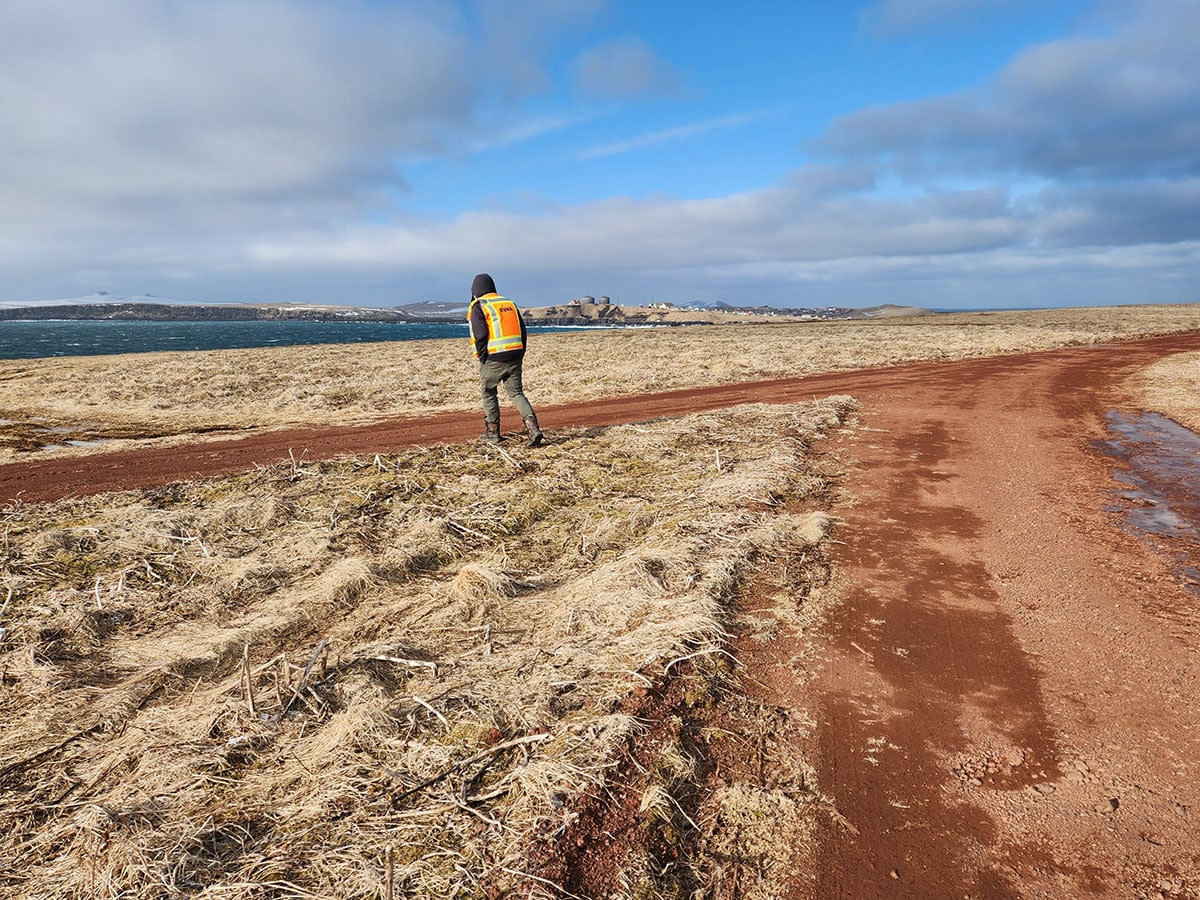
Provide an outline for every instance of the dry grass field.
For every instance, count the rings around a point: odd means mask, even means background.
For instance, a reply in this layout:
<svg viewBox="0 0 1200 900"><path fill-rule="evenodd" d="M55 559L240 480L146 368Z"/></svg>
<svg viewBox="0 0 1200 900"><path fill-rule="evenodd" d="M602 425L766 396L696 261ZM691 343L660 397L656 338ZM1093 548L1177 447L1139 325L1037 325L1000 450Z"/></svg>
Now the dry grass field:
<svg viewBox="0 0 1200 900"><path fill-rule="evenodd" d="M1174 356L1149 367L1130 381L1129 389L1146 409L1159 411L1200 434L1200 353L1187 353Z"/></svg>
<svg viewBox="0 0 1200 900"><path fill-rule="evenodd" d="M689 897L731 864L715 822L753 825L821 801L811 787L775 794L749 782L689 807L698 775L693 748L631 712L630 697L670 685L682 706L701 710L736 691L736 666L725 649L738 591L756 569L786 572L779 616L821 616L824 480L810 447L853 413L851 397L789 406L759 406L611 428L559 433L545 449L475 444L420 449L389 457L285 465L202 482L46 504L12 504L0 517L0 897L71 898L429 897L562 896L534 872L533 861L575 822L587 797L604 797L617 761L633 746L652 745L639 790L648 848L624 860L622 897ZM212 430L355 422L477 405L466 342L430 342L11 362L0 369L0 410L11 460L65 451L19 449L70 436L160 440ZM967 315L846 324L758 325L539 335L526 368L534 404L926 359L989 355L1200 328L1200 306ZM1155 366L1135 386L1151 407L1195 424L1200 360L1187 354ZM656 857L652 846L691 833L680 859Z"/></svg>
<svg viewBox="0 0 1200 900"><path fill-rule="evenodd" d="M709 703L728 664L722 648L733 595L748 570L769 559L811 550L826 533L825 515L793 511L823 485L808 469L808 444L844 419L851 401L833 398L795 407L744 406L728 412L566 436L542 451L504 451L482 445L432 448L389 458L279 467L209 482L6 510L0 560L4 626L0 671L0 895L30 897L427 897L484 896L502 886L542 891L525 860L570 825L579 796L601 789L615 755L649 725L621 711L635 689L684 678L691 703ZM642 806L657 827L684 829L686 816L673 796L695 773L695 762L677 741L657 754ZM671 874L635 855L624 862L631 896L663 896L704 869L701 860ZM804 599L801 566L794 603Z"/></svg>
<svg viewBox="0 0 1200 900"><path fill-rule="evenodd" d="M478 397L467 340L453 340L9 361L0 366L0 463L42 454L90 453L96 440L111 441L108 450L142 441L307 424L353 424L438 411L477 409ZM811 322L536 334L526 366L526 390L535 405L581 402L601 397L876 366L908 361L987 356L1200 328L1200 304L1188 305L965 314L856 322Z"/></svg>

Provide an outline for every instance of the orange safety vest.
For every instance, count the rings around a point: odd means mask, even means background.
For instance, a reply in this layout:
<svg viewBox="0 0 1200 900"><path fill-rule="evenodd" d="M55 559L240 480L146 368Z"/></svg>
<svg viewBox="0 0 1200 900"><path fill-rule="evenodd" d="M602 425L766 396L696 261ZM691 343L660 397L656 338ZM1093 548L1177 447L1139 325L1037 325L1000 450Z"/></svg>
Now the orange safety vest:
<svg viewBox="0 0 1200 900"><path fill-rule="evenodd" d="M522 350L524 347L521 330L521 320L516 306L512 301L497 294L486 294L472 302L480 304L488 329L488 338L487 351L489 355L507 351ZM471 313L469 308L467 317L470 321Z"/></svg>

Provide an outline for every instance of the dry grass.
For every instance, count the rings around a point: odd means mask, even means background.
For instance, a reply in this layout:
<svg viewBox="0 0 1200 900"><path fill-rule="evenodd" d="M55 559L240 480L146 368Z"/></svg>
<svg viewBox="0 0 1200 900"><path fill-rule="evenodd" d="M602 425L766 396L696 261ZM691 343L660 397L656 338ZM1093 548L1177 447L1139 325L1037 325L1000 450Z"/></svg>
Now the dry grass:
<svg viewBox="0 0 1200 900"><path fill-rule="evenodd" d="M530 855L572 825L574 798L602 789L616 750L644 726L619 711L632 688L662 680L679 659L720 656L731 597L748 572L800 541L820 539L825 523L785 509L822 485L809 468L808 443L846 416L847 398L791 406L744 406L720 413L572 434L537 452L472 445L424 449L386 458L281 466L231 478L4 510L0 571L0 895L33 898L473 897L512 887L526 896L555 896L528 868ZM687 758L665 754L660 766L676 780L690 778ZM671 795L647 791L646 809L673 816ZM652 884L655 874L643 868L630 883ZM787 802L760 796L763 811Z"/></svg>
<svg viewBox="0 0 1200 900"><path fill-rule="evenodd" d="M1129 391L1144 408L1166 415L1200 434L1200 353L1185 353L1170 357L1148 367L1129 381Z"/></svg>
<svg viewBox="0 0 1200 900"><path fill-rule="evenodd" d="M465 339L10 361L0 373L0 462L46 454L40 447L95 439L129 440L254 428L354 423L447 410L473 410L479 405L473 365ZM535 335L526 365L526 385L534 406L583 401L606 396L860 368L907 361L984 356L1098 342L1200 328L1200 304L967 314L857 322L814 322L591 331ZM90 449L66 449L55 453L86 453Z"/></svg>
<svg viewBox="0 0 1200 900"><path fill-rule="evenodd" d="M526 896L557 896L529 870L529 859L572 826L577 797L603 792L615 757L647 727L620 711L632 688L680 677L680 660L722 660L731 600L749 573L825 538L826 518L787 510L824 487L807 453L809 442L842 421L851 402L836 397L814 404L736 410L575 434L535 453L475 445L425 449L376 460L298 463L230 478L55 504L9 506L0 519L0 897L477 897L509 887ZM472 366L460 340L13 362L0 373L0 408L11 450L73 435L141 438L217 429L355 422L436 410L476 408ZM530 394L538 405L643 391L929 359L988 355L1199 328L1200 306L965 315L862 323L811 323L539 335L526 368ZM662 896L684 884L706 883L712 896L775 897L769 876L754 885L722 863L735 847L764 873L804 839L812 778L802 760L773 760L771 783L729 783L694 807L696 761L682 744L667 741L657 750L641 805L647 827L674 837L698 825L686 870L665 878L648 854L626 859L624 896ZM1147 405L1196 426L1200 356L1187 354L1149 368L1135 384Z"/></svg>

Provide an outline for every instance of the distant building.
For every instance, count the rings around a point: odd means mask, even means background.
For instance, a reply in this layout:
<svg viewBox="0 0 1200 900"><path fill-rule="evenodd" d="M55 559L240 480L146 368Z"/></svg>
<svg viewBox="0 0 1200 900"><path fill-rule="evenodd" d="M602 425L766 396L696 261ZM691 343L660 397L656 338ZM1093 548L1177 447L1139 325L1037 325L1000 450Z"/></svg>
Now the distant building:
<svg viewBox="0 0 1200 900"><path fill-rule="evenodd" d="M602 296L598 298L598 304L604 306L610 305L610 298L607 296Z"/></svg>
<svg viewBox="0 0 1200 900"><path fill-rule="evenodd" d="M594 297L585 295L580 300L581 304L586 305L595 305L596 301Z"/></svg>

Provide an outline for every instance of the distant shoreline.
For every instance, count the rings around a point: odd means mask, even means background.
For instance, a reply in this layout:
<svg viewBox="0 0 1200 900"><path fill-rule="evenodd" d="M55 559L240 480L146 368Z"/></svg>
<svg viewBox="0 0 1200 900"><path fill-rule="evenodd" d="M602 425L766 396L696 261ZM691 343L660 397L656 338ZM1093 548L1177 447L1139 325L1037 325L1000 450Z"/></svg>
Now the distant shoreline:
<svg viewBox="0 0 1200 900"><path fill-rule="evenodd" d="M258 305L231 306L138 303L63 304L0 308L0 321L95 321L108 320L131 321L290 321L443 324L454 321L448 317L416 316L398 310L349 307L337 309Z"/></svg>
<svg viewBox="0 0 1200 900"><path fill-rule="evenodd" d="M74 303L0 307L0 321L140 321L315 322L407 324L456 324L464 321L463 310L423 313L402 307L388 308L321 306L282 304L244 304L240 305L176 304L126 301L109 303ZM912 307L886 306L862 309L835 307L812 309L779 309L764 307L693 309L661 305L643 307L591 304L565 304L553 306L521 308L530 326L586 328L607 328L643 325L667 326L879 319L934 314L929 310Z"/></svg>

